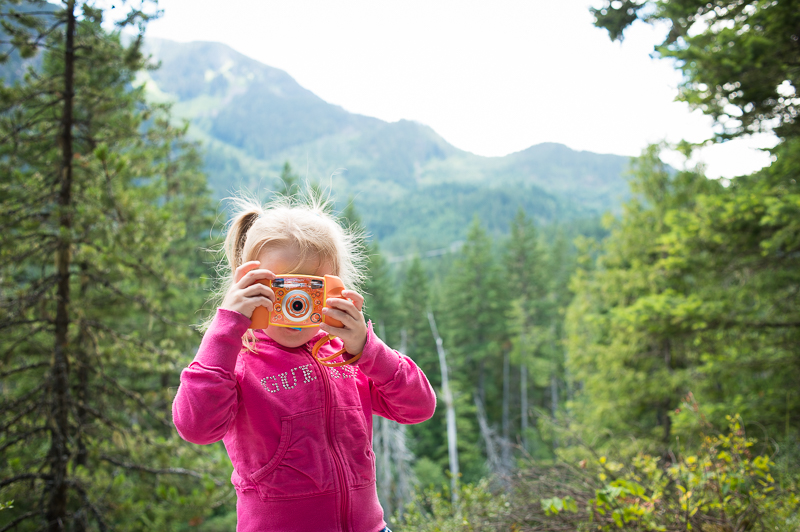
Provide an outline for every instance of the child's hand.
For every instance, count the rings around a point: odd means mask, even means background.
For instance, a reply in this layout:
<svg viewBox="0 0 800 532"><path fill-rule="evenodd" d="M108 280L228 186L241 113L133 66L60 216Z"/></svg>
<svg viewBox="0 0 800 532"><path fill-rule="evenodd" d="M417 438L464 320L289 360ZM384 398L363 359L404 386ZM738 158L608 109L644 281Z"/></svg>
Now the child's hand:
<svg viewBox="0 0 800 532"><path fill-rule="evenodd" d="M324 323L319 327L327 333L341 338L348 353L354 355L360 354L366 344L367 328L363 314L361 310L365 298L358 293L350 290L342 290L342 298L329 298L326 302L326 307L322 309L323 314L343 323L343 327L334 327Z"/></svg>
<svg viewBox="0 0 800 532"><path fill-rule="evenodd" d="M272 272L265 269L259 269L260 261L251 261L243 264L235 270L235 281L226 295L220 307L224 309L239 312L250 319L256 307L263 306L272 311L275 295L272 288L257 281L264 279L274 280L277 276Z"/></svg>

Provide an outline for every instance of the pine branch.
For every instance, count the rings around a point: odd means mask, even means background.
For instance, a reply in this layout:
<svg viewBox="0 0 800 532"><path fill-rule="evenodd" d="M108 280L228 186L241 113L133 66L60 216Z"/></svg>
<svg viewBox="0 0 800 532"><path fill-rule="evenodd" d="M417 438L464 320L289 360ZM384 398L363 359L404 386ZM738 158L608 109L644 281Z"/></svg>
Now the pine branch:
<svg viewBox="0 0 800 532"><path fill-rule="evenodd" d="M11 133L16 133L20 131L27 130L33 127L37 123L36 119L51 107L54 107L62 103L61 99L56 98L45 104L38 111L32 115L28 121L20 125L15 126ZM0 143L5 143L8 141L10 134L0 138Z"/></svg>
<svg viewBox="0 0 800 532"><path fill-rule="evenodd" d="M37 237L40 241L42 243L30 250L25 250L24 252L7 258L7 259L0 263L0 268L4 268L12 264L18 264L24 259L28 259L32 256L43 251L51 255L56 246L57 241L49 235L42 236L41 234L31 234L28 238L32 239ZM25 237L21 237L15 244L19 245Z"/></svg>
<svg viewBox="0 0 800 532"><path fill-rule="evenodd" d="M151 304L143 297L125 293L109 281L107 277L88 273L89 278L108 289L115 294L122 298L137 304L141 306L148 313L163 323L176 327L186 327L195 330L184 324L175 321L168 318L152 308ZM140 262L139 265L143 267L146 271L156 277L160 277L152 270ZM123 261L125 265L136 269L135 266Z"/></svg>
<svg viewBox="0 0 800 532"><path fill-rule="evenodd" d="M18 309L15 315L21 315L29 306L22 306L26 302L32 302L32 306L39 303L43 300L46 300L45 293L53 286L49 283L57 278L53 275L39 278L34 280L26 289L24 295L18 295L10 299L0 300L0 308L7 308L11 309L16 306Z"/></svg>
<svg viewBox="0 0 800 532"><path fill-rule="evenodd" d="M16 209L10 209L6 208L3 212L4 219L13 220L16 222L32 218L36 218L45 219L51 216L51 212L38 211L30 213L28 212L32 205L51 202L54 196L52 193L48 193L41 197L28 199Z"/></svg>
<svg viewBox="0 0 800 532"><path fill-rule="evenodd" d="M102 513L99 510L90 500L88 494L81 484L73 480L73 481L68 482L81 496L81 498L92 513L97 521L100 531L103 532L108 531L110 527L103 519Z"/></svg>
<svg viewBox="0 0 800 532"><path fill-rule="evenodd" d="M36 327L31 331L27 331L25 335L11 345L3 354L0 358L4 364L8 363L8 360L10 356L17 347L28 340L39 332L40 332L43 327Z"/></svg>
<svg viewBox="0 0 800 532"><path fill-rule="evenodd" d="M102 382L110 382L116 390L133 401L148 413L156 419L164 426L170 429L173 427L172 422L158 412L153 410L151 406L147 404L137 392L130 390L121 385L117 380L109 376L103 372L94 370L94 368L90 366L88 369L100 376ZM107 386L100 386L100 389L108 391Z"/></svg>
<svg viewBox="0 0 800 532"><path fill-rule="evenodd" d="M97 321L82 319L80 322L89 326L103 331L109 334L116 339L135 345L149 352L165 357L169 357L169 353L157 348L142 341L121 333Z"/></svg>
<svg viewBox="0 0 800 532"><path fill-rule="evenodd" d="M13 401L0 403L0 410L10 411L14 409L19 405L24 403L39 393L48 385L48 380L43 378L43 381L37 386L22 396Z"/></svg>
<svg viewBox="0 0 800 532"><path fill-rule="evenodd" d="M11 370L0 373L0 378L5 378L13 374L41 367L49 366L51 364L48 362L40 362L42 363L32 364L11 369Z"/></svg>
<svg viewBox="0 0 800 532"><path fill-rule="evenodd" d="M7 449L13 446L22 441L26 441L30 437L43 431L48 430L48 426L41 426L34 429L18 436L18 437L8 441L3 444L0 448L0 454L4 453Z"/></svg>
<svg viewBox="0 0 800 532"><path fill-rule="evenodd" d="M0 531L1 532L5 532L11 530L24 521L32 517L43 514L43 511L31 511L21 515L16 518L10 522L4 527Z"/></svg>
<svg viewBox="0 0 800 532"><path fill-rule="evenodd" d="M129 431L129 427L123 427L113 420L107 417L96 408L80 401L74 401L73 405L82 409L93 417L112 430L117 430L122 433L125 433Z"/></svg>
<svg viewBox="0 0 800 532"><path fill-rule="evenodd" d="M0 322L0 330L21 325L25 325L39 323L48 323L51 321L40 319L35 320L5 321Z"/></svg>
<svg viewBox="0 0 800 532"><path fill-rule="evenodd" d="M50 480L54 477L52 475L40 473L26 473L10 477L0 480L0 488L1 488L26 480Z"/></svg>
<svg viewBox="0 0 800 532"><path fill-rule="evenodd" d="M0 427L0 433L7 432L12 427L21 419L31 412L37 409L40 405L39 403L35 402L19 412L9 421L4 423L2 427ZM14 411L5 411L9 413Z"/></svg>
<svg viewBox="0 0 800 532"><path fill-rule="evenodd" d="M205 479L207 475L195 471L182 468L168 468L164 469L152 468L136 464L126 463L101 453L100 458L120 467L131 470L137 470L155 474L173 474L189 476L200 479ZM220 487L226 484L221 481L212 479L215 485Z"/></svg>

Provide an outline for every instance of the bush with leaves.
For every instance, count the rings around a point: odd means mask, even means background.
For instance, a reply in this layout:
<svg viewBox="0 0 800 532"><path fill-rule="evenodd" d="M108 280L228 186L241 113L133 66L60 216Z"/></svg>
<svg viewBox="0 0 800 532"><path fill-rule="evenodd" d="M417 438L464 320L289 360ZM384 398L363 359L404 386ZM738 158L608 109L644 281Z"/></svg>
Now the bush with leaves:
<svg viewBox="0 0 800 532"><path fill-rule="evenodd" d="M475 484L459 484L457 501L453 502L450 491L446 488L439 490L432 488L424 489L417 493L414 499L395 518L394 522L401 523L396 527L398 531L433 532L478 531L504 530L510 506L506 495L491 493L488 479L483 479Z"/></svg>
<svg viewBox="0 0 800 532"><path fill-rule="evenodd" d="M557 523L570 522L576 529L603 530L624 529L628 530L671 531L685 530L742 532L752 530L793 531L800 527L800 500L797 495L797 487L788 478L779 483L773 476L774 463L769 455L754 453L755 440L746 436L741 417L729 416L729 430L726 434L706 435L698 453L670 457L671 462L665 463L651 455L639 454L626 464L600 457L591 464L585 461L581 463L585 476L584 487L592 486L592 491L584 489L572 494L559 494L539 500L545 519Z"/></svg>

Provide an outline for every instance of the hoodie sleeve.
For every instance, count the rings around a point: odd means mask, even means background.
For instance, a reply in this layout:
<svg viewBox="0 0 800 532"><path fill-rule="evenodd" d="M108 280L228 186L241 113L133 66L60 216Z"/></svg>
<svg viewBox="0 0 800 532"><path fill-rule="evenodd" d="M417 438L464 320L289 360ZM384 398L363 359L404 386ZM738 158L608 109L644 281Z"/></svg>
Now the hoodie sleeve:
<svg viewBox="0 0 800 532"><path fill-rule="evenodd" d="M242 348L242 337L250 325L250 319L240 313L224 309L218 309L215 318L204 336L195 358L181 374L181 383L173 403L173 421L180 436L187 441L198 444L208 444L221 440L225 435L237 412L239 397L239 389L235 373L238 354Z"/></svg>
<svg viewBox="0 0 800 532"><path fill-rule="evenodd" d="M375 335L370 321L368 325L367 340L361 357L356 364L369 379L371 400L373 413L404 424L420 423L432 417L436 407L436 396L425 374L410 358L390 348Z"/></svg>

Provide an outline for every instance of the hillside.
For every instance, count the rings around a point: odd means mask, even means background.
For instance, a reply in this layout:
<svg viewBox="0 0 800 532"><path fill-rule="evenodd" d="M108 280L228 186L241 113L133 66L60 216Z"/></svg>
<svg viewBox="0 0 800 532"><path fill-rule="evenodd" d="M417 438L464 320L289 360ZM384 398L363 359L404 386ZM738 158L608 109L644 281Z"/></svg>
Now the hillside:
<svg viewBox="0 0 800 532"><path fill-rule="evenodd" d="M253 60L222 44L206 42L180 43L157 39L148 40L149 51L162 67L147 74L147 88L152 97L173 101L176 117L191 120L191 134L205 145L207 174L217 197L223 197L243 186L258 193L274 186L284 162L289 161L302 177L330 186L339 206L352 199L372 234L393 254L445 246L463 237L465 227L477 214L494 234L505 234L510 219L520 206L542 223L571 220L617 209L628 190L622 176L628 157L578 152L559 144L543 143L504 157L482 157L455 148L424 124L403 120L392 123L352 113L326 102L299 85L286 73Z"/></svg>

